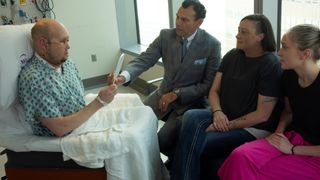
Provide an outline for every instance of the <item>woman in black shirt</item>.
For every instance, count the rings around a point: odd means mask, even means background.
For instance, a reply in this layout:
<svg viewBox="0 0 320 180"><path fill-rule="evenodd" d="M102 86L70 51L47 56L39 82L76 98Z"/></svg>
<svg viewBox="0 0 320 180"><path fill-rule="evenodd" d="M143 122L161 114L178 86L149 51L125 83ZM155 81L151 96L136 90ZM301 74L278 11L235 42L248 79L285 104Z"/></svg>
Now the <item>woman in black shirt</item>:
<svg viewBox="0 0 320 180"><path fill-rule="evenodd" d="M284 70L282 86L283 85L285 100L285 108L281 116L279 123L275 132L266 138L242 145L232 152L219 171L219 175L221 179L232 180L250 179L252 180L257 179L261 180L268 179L320 179L320 114L319 110L320 98L320 70L317 62L320 58L320 28L310 25L299 25L290 29L282 38L282 46L279 52L281 60L281 65ZM290 126L290 130L286 129Z"/></svg>

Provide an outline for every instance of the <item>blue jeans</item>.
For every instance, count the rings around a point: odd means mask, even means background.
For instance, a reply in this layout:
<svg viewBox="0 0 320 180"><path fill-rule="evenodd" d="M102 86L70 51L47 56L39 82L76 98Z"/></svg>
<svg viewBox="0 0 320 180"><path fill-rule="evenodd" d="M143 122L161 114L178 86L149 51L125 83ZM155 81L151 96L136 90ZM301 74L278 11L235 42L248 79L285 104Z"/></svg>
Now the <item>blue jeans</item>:
<svg viewBox="0 0 320 180"><path fill-rule="evenodd" d="M240 145L246 142L251 141L257 139L249 133L245 129L240 129L232 130L228 132L214 132L206 133L205 130L212 122L212 115L211 110L207 109L194 109L186 112L183 116L181 127L181 130L177 147L173 161L173 165L170 174L172 180L196 180L200 178L200 167L202 163L201 161L212 161L212 160L227 156L231 151ZM212 174L218 173L212 170Z"/></svg>

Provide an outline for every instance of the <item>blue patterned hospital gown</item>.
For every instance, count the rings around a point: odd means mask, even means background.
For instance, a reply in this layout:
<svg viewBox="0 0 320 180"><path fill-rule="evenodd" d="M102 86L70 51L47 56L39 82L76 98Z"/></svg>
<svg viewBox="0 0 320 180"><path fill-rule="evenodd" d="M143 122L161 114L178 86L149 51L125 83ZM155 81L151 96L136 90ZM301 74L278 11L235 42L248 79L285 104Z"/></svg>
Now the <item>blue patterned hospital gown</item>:
<svg viewBox="0 0 320 180"><path fill-rule="evenodd" d="M43 60L39 60L35 55L21 70L18 81L18 94L19 100L25 110L26 120L31 126L34 134L41 136L54 136L54 134L37 120L39 118L50 118L66 116L78 111L85 106L84 98L84 88L78 71L75 65L71 60L67 60L61 67L61 73L57 72L53 67Z"/></svg>

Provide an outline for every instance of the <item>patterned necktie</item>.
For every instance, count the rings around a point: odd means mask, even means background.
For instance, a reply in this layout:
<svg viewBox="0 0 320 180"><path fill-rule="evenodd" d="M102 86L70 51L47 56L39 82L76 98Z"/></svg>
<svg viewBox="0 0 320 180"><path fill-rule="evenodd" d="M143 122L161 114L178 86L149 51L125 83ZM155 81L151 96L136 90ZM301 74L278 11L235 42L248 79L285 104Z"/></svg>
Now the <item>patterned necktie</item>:
<svg viewBox="0 0 320 180"><path fill-rule="evenodd" d="M181 52L181 62L182 62L184 58L187 51L187 45L188 41L187 38L185 38L181 40L182 47Z"/></svg>

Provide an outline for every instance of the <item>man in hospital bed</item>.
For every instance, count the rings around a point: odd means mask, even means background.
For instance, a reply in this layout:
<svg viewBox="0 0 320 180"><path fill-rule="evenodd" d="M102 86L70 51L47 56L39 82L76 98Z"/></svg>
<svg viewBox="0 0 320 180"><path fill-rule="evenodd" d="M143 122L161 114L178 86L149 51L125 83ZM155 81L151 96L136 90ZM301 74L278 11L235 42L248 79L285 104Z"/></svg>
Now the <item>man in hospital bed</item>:
<svg viewBox="0 0 320 180"><path fill-rule="evenodd" d="M61 142L61 146L65 159L72 159L79 164L88 167L98 167L105 164L109 179L162 179L162 167L156 133L156 118L151 109L142 104L138 97L133 95L115 98L117 87L115 84L111 84L101 89L97 96L91 97L91 101L86 105L84 98L84 94L83 85L76 67L74 63L68 58L69 40L68 33L64 26L54 20L48 19L38 20L31 31L35 54L22 69L19 75L18 82L18 95L19 101L25 110L26 120L30 125L34 134L40 136L55 136L64 137ZM145 129L140 130L136 128L137 124ZM139 162L139 166L135 165Z"/></svg>

